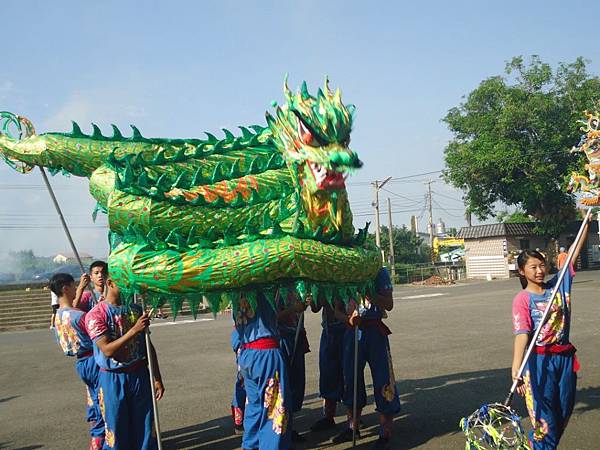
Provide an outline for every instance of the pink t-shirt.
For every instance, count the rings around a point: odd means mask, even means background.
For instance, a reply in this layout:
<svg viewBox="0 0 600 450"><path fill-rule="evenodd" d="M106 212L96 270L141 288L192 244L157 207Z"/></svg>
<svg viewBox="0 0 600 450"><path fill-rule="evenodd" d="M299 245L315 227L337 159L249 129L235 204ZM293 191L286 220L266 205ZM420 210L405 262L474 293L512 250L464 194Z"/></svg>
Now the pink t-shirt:
<svg viewBox="0 0 600 450"><path fill-rule="evenodd" d="M86 327L90 337L94 343L94 356L97 364L100 368L108 371L121 369L132 365L140 360L145 359L146 351L144 333L139 334L129 341L112 357L105 356L96 344L97 340L104 336L110 341L114 341L125 335L136 322L142 314L142 308L138 305L133 304L129 306L121 305L113 305L103 300L86 315Z"/></svg>
<svg viewBox="0 0 600 450"><path fill-rule="evenodd" d="M104 296L100 293L94 289L93 293L88 290L84 291L81 298L79 304L78 302L77 308L83 311L88 312L95 306L100 302L104 300Z"/></svg>
<svg viewBox="0 0 600 450"><path fill-rule="evenodd" d="M550 314L537 339L536 345L565 344L569 342L570 326L570 292L575 271L572 266L567 271L552 305ZM558 278L558 273L546 283L546 288L543 294L535 294L522 289L515 297L512 306L512 322L514 334L528 334L534 331L539 325L541 321L553 288Z"/></svg>

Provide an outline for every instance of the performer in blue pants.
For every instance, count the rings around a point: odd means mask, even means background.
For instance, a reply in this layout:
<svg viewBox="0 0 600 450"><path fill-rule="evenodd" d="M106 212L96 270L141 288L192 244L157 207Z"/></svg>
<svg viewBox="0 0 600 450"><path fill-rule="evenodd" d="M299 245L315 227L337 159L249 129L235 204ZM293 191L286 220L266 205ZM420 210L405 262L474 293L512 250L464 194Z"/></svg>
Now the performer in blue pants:
<svg viewBox="0 0 600 450"><path fill-rule="evenodd" d="M104 443L104 424L98 402L98 379L99 369L93 358L93 344L85 328L85 312L71 306L76 295L75 281L70 274L59 273L54 275L50 281L50 288L58 298L59 308L56 312L54 329L57 341L66 356L77 358L75 367L80 379L86 384L87 400L87 410L86 419L89 424L90 441L89 450L100 450ZM79 286L79 290L85 286L85 280L83 276Z"/></svg>
<svg viewBox="0 0 600 450"><path fill-rule="evenodd" d="M105 301L99 303L86 315L86 326L94 344L94 357L100 369L99 378L99 403L105 423L105 449L128 450L148 450L158 448L153 423L152 397L146 355L144 332L149 323L149 319L140 306L135 304L128 306L121 305L120 290L109 275L106 281L107 288ZM158 399L162 398L164 390L155 350L152 346L150 350L153 354L156 395Z"/></svg>
<svg viewBox="0 0 600 450"><path fill-rule="evenodd" d="M556 449L568 423L574 406L579 365L575 354L576 350L570 341L571 297L571 290L575 273L572 265L566 268L562 282L550 307L550 312L545 323L541 323L553 290L559 278L558 274L544 282L547 268L544 254L537 251L524 250L517 259L522 290L513 298L512 313L513 331L515 335L512 368L513 379L522 382L517 388L519 394L524 395L532 425L530 436L530 445L533 450L551 450ZM530 342L534 333L541 325L541 328L521 379L517 379L526 349ZM579 255L589 229L589 221L583 225L582 235L577 247L569 249L575 262Z"/></svg>
<svg viewBox="0 0 600 450"><path fill-rule="evenodd" d="M348 412L348 428L332 439L336 443L352 440L352 428L359 423L362 408L366 405L366 395L364 379L364 368L368 361L373 380L376 409L380 415L380 423L379 438L375 443L373 449L389 449L392 430L393 416L400 411L400 403L395 381L388 336L391 332L387 326L382 322L384 311L393 309L392 282L386 269L382 268L378 274L375 283L375 292L366 298L363 311L357 309L355 304L351 301L348 322L350 326L345 333L343 340L344 403ZM353 417L354 357L355 325L358 325L358 364L357 417Z"/></svg>
<svg viewBox="0 0 600 450"><path fill-rule="evenodd" d="M288 368L280 346L280 339L277 326L277 314L263 294L259 293L257 297L257 305L254 311L246 298L242 297L237 305L234 304L234 318L242 349L238 358L240 372L243 377L247 396L247 401L244 416L244 433L241 446L246 450L288 450L291 444L291 434L289 430L291 418L291 397L288 384Z"/></svg>
<svg viewBox="0 0 600 450"><path fill-rule="evenodd" d="M343 339L346 329L344 307L340 299L336 299L334 305L337 312L342 315L342 321L337 317L333 307L324 298L320 298L311 305L311 310L315 313L322 309L322 331L319 350L319 388L320 396L323 400L323 417L311 426L311 431L317 432L335 428L335 419L337 403L342 401L344 390L343 367Z"/></svg>
<svg viewBox="0 0 600 450"><path fill-rule="evenodd" d="M279 297L278 306L278 327L280 334L282 351L288 366L289 380L291 395L291 410L292 414L300 411L304 402L306 380L305 375L305 354L310 351L305 328L300 318L307 305L300 303L296 293L289 293L287 300ZM306 439L295 430L291 429L292 436L291 438L293 442L304 442ZM298 332L298 339L296 344L296 335Z"/></svg>
<svg viewBox="0 0 600 450"><path fill-rule="evenodd" d="M246 393L243 376L241 375L239 363L238 359L241 352L241 342L237 330L234 328L231 335L231 345L236 357L236 381L234 385L234 391L231 406L232 419L234 423L234 434L243 434L244 429L243 427L244 413L246 401Z"/></svg>
<svg viewBox="0 0 600 450"><path fill-rule="evenodd" d="M90 426L89 432L91 437L90 446L90 450L99 450L104 446L105 426L101 411L99 404L98 394L99 388L99 368L94 360L91 348L85 356L77 359L76 366L76 370L81 380L86 384L87 396L87 420Z"/></svg>

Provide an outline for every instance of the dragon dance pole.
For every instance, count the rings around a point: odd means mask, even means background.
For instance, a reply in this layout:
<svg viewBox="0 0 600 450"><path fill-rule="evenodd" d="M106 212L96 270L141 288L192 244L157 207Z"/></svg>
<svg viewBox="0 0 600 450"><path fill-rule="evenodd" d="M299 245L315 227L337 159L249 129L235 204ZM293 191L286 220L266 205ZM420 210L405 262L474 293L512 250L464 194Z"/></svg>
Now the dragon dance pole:
<svg viewBox="0 0 600 450"><path fill-rule="evenodd" d="M158 450L162 450L162 445L158 407L158 403L156 397L156 388L154 382L154 367L155 363L151 349L150 331L148 326L144 333L146 350L149 372L150 385L151 389L154 423L158 447ZM134 302L137 302L137 294L134 292ZM143 300L143 310L146 310L145 300Z"/></svg>
<svg viewBox="0 0 600 450"><path fill-rule="evenodd" d="M570 265L572 261L574 252L582 237L585 227L591 216L592 212L592 208L589 208L585 216L575 239L569 250L568 255L560 272L556 283L552 291L542 318L538 326L530 340L530 343L523 358L516 377L512 384L510 391L504 402L504 406L509 406L512 401L513 396L526 365L535 345L542 328L548 319L551 311L554 300L566 273L567 270L570 270Z"/></svg>
<svg viewBox="0 0 600 450"><path fill-rule="evenodd" d="M83 274L86 272L80 257L69 230L55 195L53 190L50 184L47 174L42 166L38 166L40 170L46 186L60 220L63 228L68 240L72 250L77 260L81 270Z"/></svg>
<svg viewBox="0 0 600 450"><path fill-rule="evenodd" d="M40 170L45 184L53 203L62 225L64 231L66 235L72 250L77 260L83 275L86 271L82 262L79 254L75 245L63 215L59 204L57 200L46 173L42 166L38 166ZM86 287L91 293L93 297L95 296L93 287L90 280Z"/></svg>
<svg viewBox="0 0 600 450"><path fill-rule="evenodd" d="M292 356L290 362L290 369L293 365L297 352L300 332L304 325L304 311L303 311L298 321L295 332L294 346Z"/></svg>
<svg viewBox="0 0 600 450"><path fill-rule="evenodd" d="M357 402L358 394L357 396L358 379L358 349L359 339L358 335L359 329L358 325L354 325L354 367L353 390L353 411L352 424L353 428L352 449L354 449L356 445L357 430L359 421L357 419Z"/></svg>

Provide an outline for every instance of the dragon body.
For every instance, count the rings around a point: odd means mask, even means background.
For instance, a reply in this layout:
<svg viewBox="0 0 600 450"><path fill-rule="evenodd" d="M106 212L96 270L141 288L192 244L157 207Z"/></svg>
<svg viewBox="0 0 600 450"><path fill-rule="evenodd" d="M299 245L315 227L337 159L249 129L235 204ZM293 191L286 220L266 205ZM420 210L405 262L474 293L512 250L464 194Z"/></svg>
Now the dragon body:
<svg viewBox="0 0 600 450"><path fill-rule="evenodd" d="M240 127L241 137L225 129L223 139L206 132L207 139L173 139L145 138L134 126L132 135L126 138L115 125L109 138L94 124L92 134L85 134L75 122L71 133L48 133L37 135L31 123L25 118L2 112L3 128L0 137L0 154L9 165L24 173L40 165L50 170L89 178L91 195L98 201L98 208L108 214L111 249L109 264L112 276L125 293L144 292L155 306L168 299L176 311L186 298L194 313L204 295L214 312L227 303L239 301L241 294L253 304L259 287L271 301L278 289L296 289L302 299L308 294L348 299L365 294L381 265L379 252L365 243L367 228L355 233L344 181L347 175L362 166L358 156L349 148L353 106L342 104L340 91L331 92L327 84L313 97L304 85L294 94L284 85L285 103L266 116L267 126Z"/></svg>

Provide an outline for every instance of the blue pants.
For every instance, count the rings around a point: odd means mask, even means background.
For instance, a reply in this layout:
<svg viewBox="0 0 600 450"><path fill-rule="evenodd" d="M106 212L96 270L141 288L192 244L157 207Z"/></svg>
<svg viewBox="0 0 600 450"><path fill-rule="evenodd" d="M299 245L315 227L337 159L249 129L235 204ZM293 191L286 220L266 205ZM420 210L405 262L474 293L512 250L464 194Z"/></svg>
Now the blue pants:
<svg viewBox="0 0 600 450"><path fill-rule="evenodd" d="M238 358L238 353L236 353L236 381L234 385L233 399L231 404L232 408L232 417L235 425L242 425L243 421L244 414L246 402L246 391L243 377L241 373Z"/></svg>
<svg viewBox="0 0 600 450"><path fill-rule="evenodd" d="M319 353L319 389L321 397L328 400L341 401L343 397L344 390L343 367L343 338L347 328L345 324L336 324L336 325L324 327L321 335Z"/></svg>
<svg viewBox="0 0 600 450"><path fill-rule="evenodd" d="M96 363L93 356L90 356L77 360L75 368L81 380L85 383L87 392L87 413L86 418L90 427L90 436L94 438L104 437L104 423L98 401L98 384L99 368Z"/></svg>
<svg viewBox="0 0 600 450"><path fill-rule="evenodd" d="M301 410L303 404L305 393L305 354L307 350L306 343L306 334L304 329L300 331L297 346L298 347L294 355L295 335L295 330L284 330L280 329L281 339L281 345L283 354L288 365L289 381L291 396L292 413L297 412ZM292 356L294 359L292 362Z"/></svg>
<svg viewBox="0 0 600 450"><path fill-rule="evenodd" d="M246 399L246 394L243 377L241 373L238 359L241 352L241 344L237 330L234 329L231 336L231 341L232 349L236 356L236 381L234 386L234 390L232 403L232 407L239 408L243 412L245 407Z"/></svg>
<svg viewBox="0 0 600 450"><path fill-rule="evenodd" d="M525 398L533 428L530 434L530 442L533 450L545 450L556 449L567 424L574 407L577 379L577 375L573 368L574 355L543 355L533 354L528 361L523 378L526 389Z"/></svg>
<svg viewBox="0 0 600 450"><path fill-rule="evenodd" d="M290 421L291 417L287 367L283 356L279 348L260 350L244 349L238 359L242 375L244 379L247 396L247 401L244 418L244 435L242 441L243 449L282 450L289 449L291 444Z"/></svg>
<svg viewBox="0 0 600 450"><path fill-rule="evenodd" d="M104 449L129 450L148 450L157 448L157 443L154 431L153 422L152 396L148 368L143 366L134 371L122 373L103 371L99 372L99 401L106 425L105 442Z"/></svg>
<svg viewBox="0 0 600 450"><path fill-rule="evenodd" d="M364 371L367 361L371 371L374 387L374 394L376 405L376 410L380 413L386 415L394 415L400 411L400 401L391 370L391 359L389 355L389 341L387 335L383 334L376 326L369 326L359 330L358 353L358 379L357 406L360 411L366 404L366 392L364 378ZM343 403L351 410L353 406L354 368L354 329L350 328L345 332L343 353L344 363L344 390Z"/></svg>

